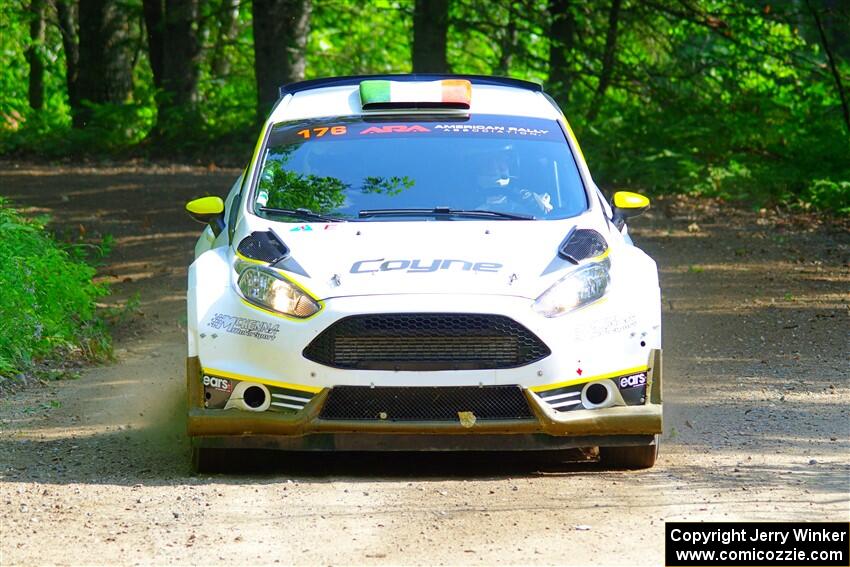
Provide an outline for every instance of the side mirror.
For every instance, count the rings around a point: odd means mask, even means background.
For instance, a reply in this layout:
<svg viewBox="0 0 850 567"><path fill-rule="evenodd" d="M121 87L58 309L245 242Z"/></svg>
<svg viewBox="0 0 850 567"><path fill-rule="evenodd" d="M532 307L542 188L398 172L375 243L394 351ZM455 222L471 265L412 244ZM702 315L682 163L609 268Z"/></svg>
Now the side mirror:
<svg viewBox="0 0 850 567"><path fill-rule="evenodd" d="M646 211L650 206L650 200L646 197L636 193L625 191L619 191L614 194L612 206L613 210L613 221L618 230L622 229L627 218L635 217Z"/></svg>
<svg viewBox="0 0 850 567"><path fill-rule="evenodd" d="M194 220L205 224L209 224L214 234L218 236L225 227L224 218L224 212L225 208L223 200L217 196L209 196L196 199L191 201L186 204L186 210Z"/></svg>

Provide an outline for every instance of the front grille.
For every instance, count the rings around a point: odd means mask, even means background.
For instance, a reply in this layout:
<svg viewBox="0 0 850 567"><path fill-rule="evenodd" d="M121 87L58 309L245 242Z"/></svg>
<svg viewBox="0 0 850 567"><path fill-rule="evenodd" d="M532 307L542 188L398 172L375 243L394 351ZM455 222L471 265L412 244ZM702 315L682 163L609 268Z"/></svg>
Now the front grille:
<svg viewBox="0 0 850 567"><path fill-rule="evenodd" d="M536 335L512 319L501 315L479 314L411 313L407 314L375 314L350 316L337 321L316 337L303 351L303 355L308 359L327 366L349 369L393 370L455 370L512 368L532 363L548 356L551 351Z"/></svg>
<svg viewBox="0 0 850 567"><path fill-rule="evenodd" d="M445 387L390 387L338 386L331 389L320 415L320 419L331 420L419 421L459 421L459 413L468 412L474 415L476 421L485 420L511 420L534 419L522 389L517 386Z"/></svg>

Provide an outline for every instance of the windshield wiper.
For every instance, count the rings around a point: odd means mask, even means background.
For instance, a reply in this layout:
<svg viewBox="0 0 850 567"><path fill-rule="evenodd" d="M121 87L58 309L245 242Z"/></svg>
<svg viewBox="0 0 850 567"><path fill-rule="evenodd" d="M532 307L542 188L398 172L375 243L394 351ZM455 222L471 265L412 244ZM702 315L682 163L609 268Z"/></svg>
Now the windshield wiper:
<svg viewBox="0 0 850 567"><path fill-rule="evenodd" d="M327 216L310 210L305 208L290 209L266 207L260 207L259 210L265 213L290 216L296 218L304 220L326 222L345 222L345 219L337 217Z"/></svg>
<svg viewBox="0 0 850 567"><path fill-rule="evenodd" d="M397 216L401 217L410 216L444 216L453 217L484 218L504 220L535 220L535 216L488 210L468 209L455 209L447 207L436 207L432 208L407 208L360 210L358 216L360 218L365 218L385 216Z"/></svg>

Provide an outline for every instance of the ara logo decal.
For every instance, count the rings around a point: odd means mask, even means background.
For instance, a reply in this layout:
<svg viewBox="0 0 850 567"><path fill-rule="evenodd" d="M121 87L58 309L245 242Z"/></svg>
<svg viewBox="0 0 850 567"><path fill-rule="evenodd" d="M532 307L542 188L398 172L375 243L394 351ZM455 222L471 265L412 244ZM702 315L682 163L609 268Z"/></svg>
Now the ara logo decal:
<svg viewBox="0 0 850 567"><path fill-rule="evenodd" d="M386 260L383 258L371 260L363 260L355 262L349 272L355 274L364 273L383 272L403 270L409 273L431 273L440 270L453 270L487 272L497 272L504 266L500 263L488 262L476 262L454 259L439 259L429 260L413 259L409 260L403 259Z"/></svg>
<svg viewBox="0 0 850 567"><path fill-rule="evenodd" d="M361 131L360 134L375 134L398 133L421 132L430 132L429 129L419 125L387 125L382 127L374 126L367 128Z"/></svg>
<svg viewBox="0 0 850 567"><path fill-rule="evenodd" d="M219 390L226 392L232 391L232 384L227 379L203 375L203 385Z"/></svg>
<svg viewBox="0 0 850 567"><path fill-rule="evenodd" d="M276 323L268 323L245 318L231 316L226 314L216 313L209 322L209 327L216 329L221 329L229 333L238 335L251 337L262 340L274 340L280 329L280 325Z"/></svg>

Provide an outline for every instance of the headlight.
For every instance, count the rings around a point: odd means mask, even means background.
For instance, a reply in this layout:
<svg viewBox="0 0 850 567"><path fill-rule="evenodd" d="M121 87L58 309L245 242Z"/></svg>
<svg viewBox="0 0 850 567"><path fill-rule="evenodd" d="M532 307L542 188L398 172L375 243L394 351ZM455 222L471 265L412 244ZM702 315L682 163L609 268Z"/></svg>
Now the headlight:
<svg viewBox="0 0 850 567"><path fill-rule="evenodd" d="M320 308L319 304L297 286L271 270L264 268L253 266L244 270L239 277L238 286L244 296L249 302L268 309L298 318L306 318L316 313Z"/></svg>
<svg viewBox="0 0 850 567"><path fill-rule="evenodd" d="M584 266L562 278L539 296L532 306L535 311L546 317L557 317L597 300L604 295L610 282L608 263L595 263Z"/></svg>

